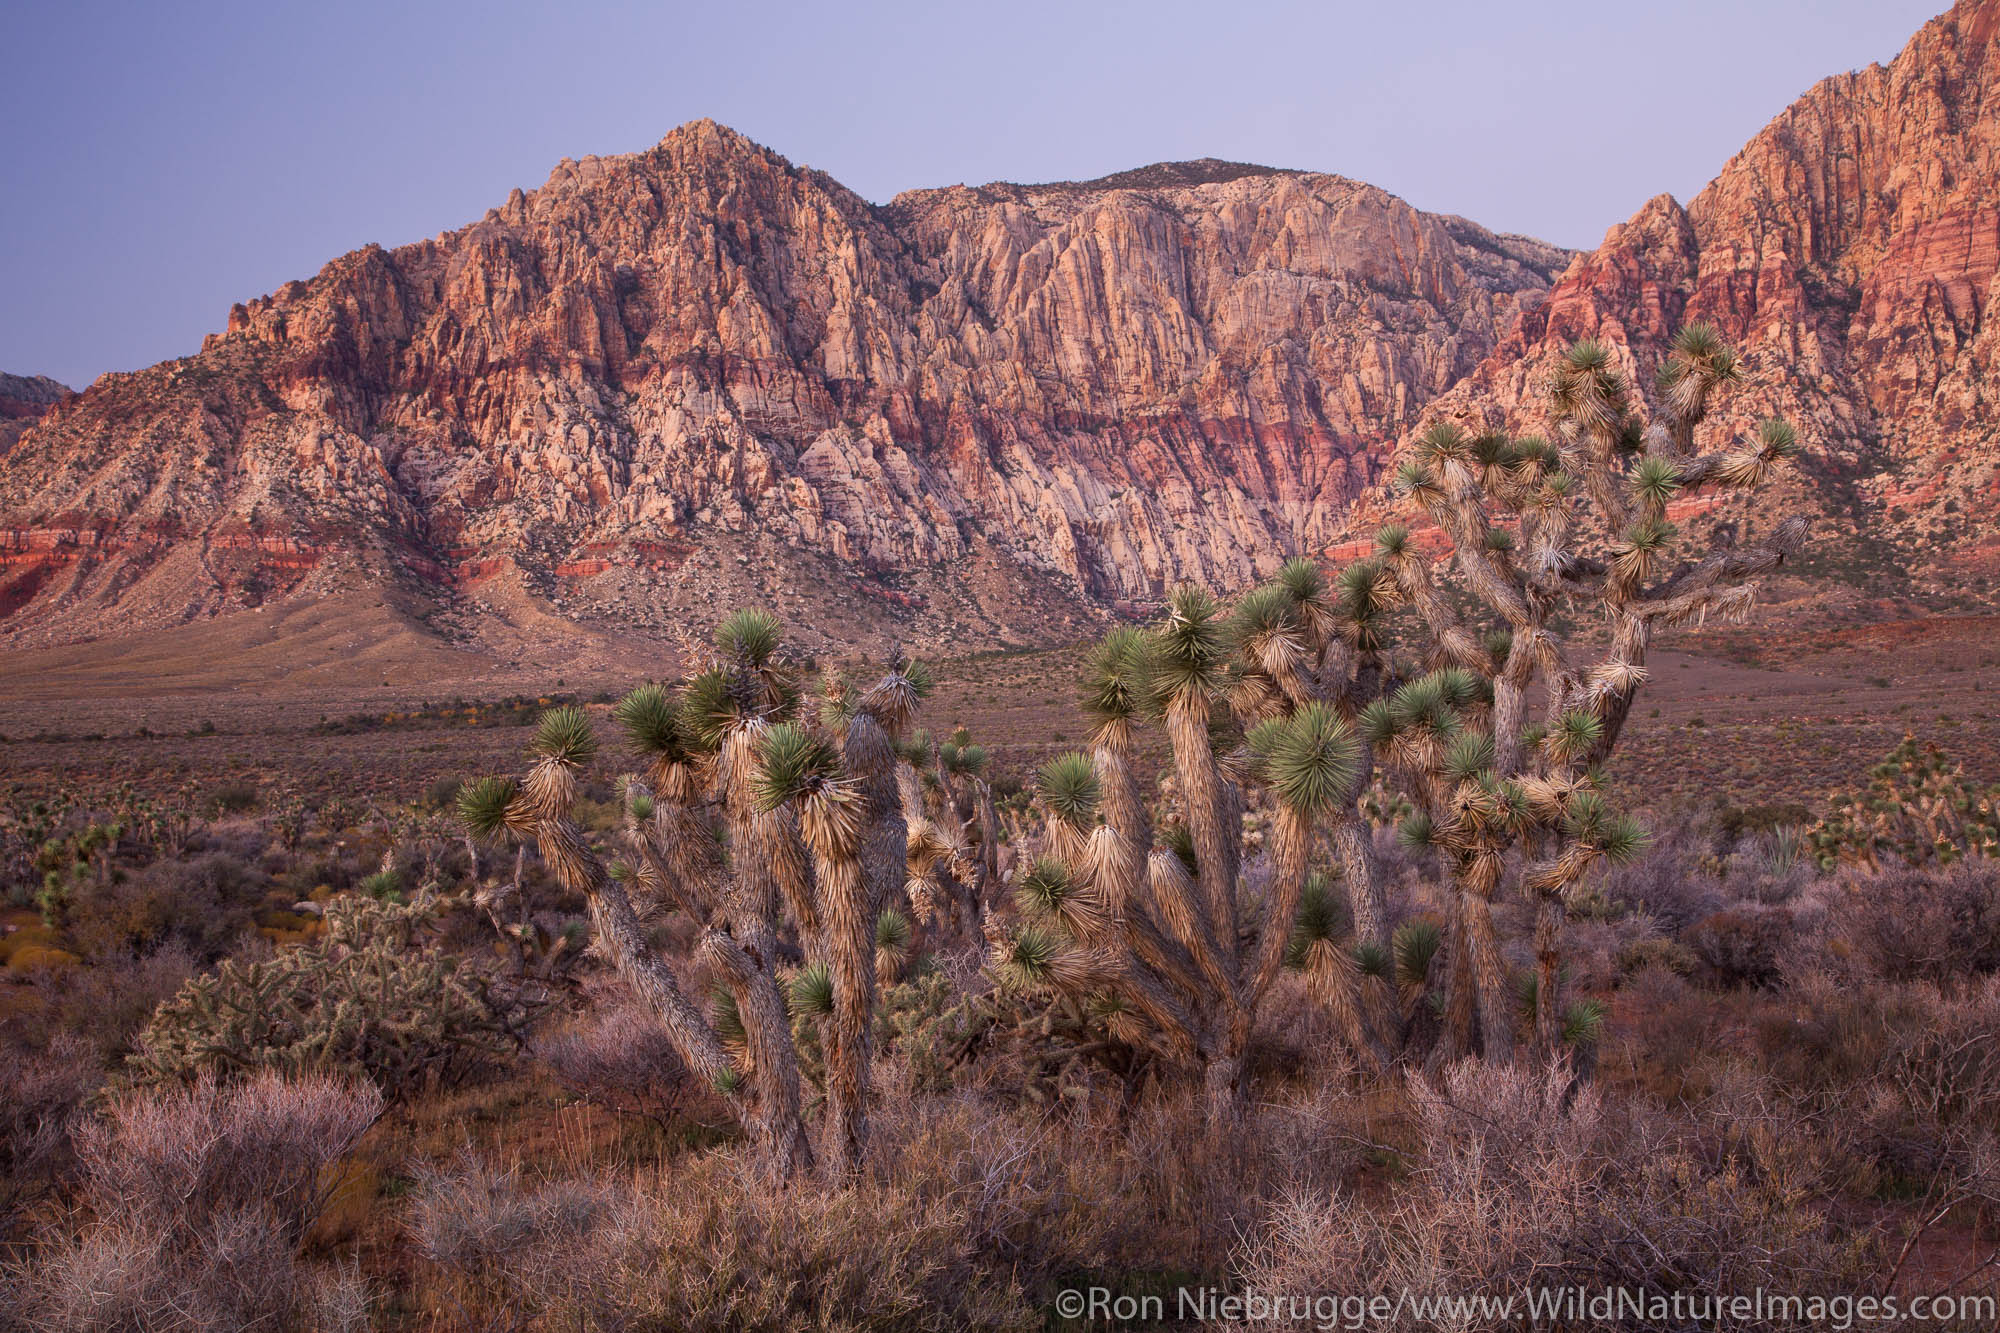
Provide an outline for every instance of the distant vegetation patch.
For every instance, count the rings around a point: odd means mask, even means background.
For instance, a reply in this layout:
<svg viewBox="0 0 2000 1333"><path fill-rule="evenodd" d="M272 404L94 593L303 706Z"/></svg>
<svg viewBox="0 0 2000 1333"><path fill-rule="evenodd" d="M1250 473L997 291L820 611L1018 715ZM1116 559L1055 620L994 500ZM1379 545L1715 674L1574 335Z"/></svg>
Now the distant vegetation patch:
<svg viewBox="0 0 2000 1333"><path fill-rule="evenodd" d="M452 728L457 727L494 728L519 727L531 725L544 710L552 707L586 703L610 703L616 697L607 691L587 697L573 692L533 696L519 695L486 702L461 698L435 704L428 701L414 708L379 712L356 712L337 719L323 719L314 729L319 733L347 735L387 730Z"/></svg>

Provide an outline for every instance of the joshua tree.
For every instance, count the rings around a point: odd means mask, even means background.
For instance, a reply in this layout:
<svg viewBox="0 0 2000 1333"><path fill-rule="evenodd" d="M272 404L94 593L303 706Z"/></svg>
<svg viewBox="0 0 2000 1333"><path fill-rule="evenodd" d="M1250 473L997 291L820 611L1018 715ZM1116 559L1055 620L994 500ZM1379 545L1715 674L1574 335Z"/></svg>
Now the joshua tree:
<svg viewBox="0 0 2000 1333"><path fill-rule="evenodd" d="M1094 654L1085 683L1085 705L1096 720L1093 753L1060 756L1041 770L1037 795L1047 820L1043 852L1016 885L1023 923L996 939L996 965L1012 986L1083 1002L1112 1035L1200 1073L1214 1122L1229 1123L1239 1114L1245 1094L1244 1062L1257 1009L1286 958L1308 884L1315 841L1337 812L1351 813L1365 750L1333 706L1305 691L1251 728L1242 752L1217 755L1218 705L1232 684L1230 628L1218 605L1203 591L1177 590L1166 620L1150 634L1116 632ZM1171 742L1181 821L1159 848L1130 762L1134 728L1143 716L1162 719ZM1243 793L1238 778L1263 784L1275 807L1273 877L1261 904L1244 903L1239 884ZM1380 1042L1368 1031L1351 956L1336 949L1316 959L1315 987L1348 1022L1351 1039L1363 1050L1380 1051Z"/></svg>
<svg viewBox="0 0 2000 1333"><path fill-rule="evenodd" d="M1607 811L1594 775L1612 752L1646 673L1645 653L1659 628L1748 612L1758 576L1778 567L1805 539L1803 520L1784 520L1760 543L1720 540L1704 555L1675 561L1668 502L1705 485L1753 489L1798 451L1794 432L1780 420L1765 420L1750 440L1720 451L1696 452L1694 436L1715 390L1738 379L1737 359L1705 325L1683 328L1658 375L1660 407L1648 425L1631 413L1628 392L1603 345L1587 341L1571 346L1549 384L1550 439L1467 433L1449 422L1431 426L1397 470L1394 487L1431 518L1449 545L1458 577L1485 610L1485 626L1455 611L1407 528L1384 528L1371 566L1388 577L1387 596L1412 608L1425 629L1433 671L1366 709L1362 729L1420 807L1401 829L1406 843L1437 849L1461 896L1449 940L1448 1038L1467 1047L1472 1009L1486 1055L1503 1059L1514 1045L1511 1000L1494 941L1489 906L1515 846L1528 856L1519 880L1538 898L1535 1026L1538 1045L1552 1050L1561 1036L1560 942L1565 896L1599 860L1629 854L1640 841L1636 825ZM1564 622L1606 625L1609 643L1593 652L1560 630ZM1538 675L1546 698L1540 722L1528 724L1528 695ZM1601 542L1602 555L1585 554L1585 541Z"/></svg>
<svg viewBox="0 0 2000 1333"><path fill-rule="evenodd" d="M892 671L839 717L838 733L811 727L801 719L801 691L780 653L778 622L763 612L739 612L718 628L716 662L677 691L653 684L631 692L615 710L629 745L646 760L646 776L625 779L622 839L632 859L608 864L572 816L580 775L596 753L596 738L583 710L563 707L543 715L532 751L535 761L523 783L486 778L462 789L459 805L468 829L482 837L505 831L534 842L560 883L587 898L600 945L628 986L657 1018L682 1061L714 1086L781 1175L806 1170L813 1156L802 1118L799 1063L786 1003L812 987L780 973L788 946L820 961L804 970L827 978L833 1035L828 1084L835 1171L851 1175L865 1150L869 1020L873 1005L876 904L902 885L903 818L894 771L878 765L928 683L916 666ZM694 953L724 980L714 1022L687 998L686 960L673 964L648 945L640 910L659 905L682 909L704 925ZM894 867L871 874L868 850L894 836L898 855Z"/></svg>
<svg viewBox="0 0 2000 1333"><path fill-rule="evenodd" d="M1394 1038L1429 1026L1425 997L1442 974L1445 1018L1434 1059L1478 1050L1504 1061L1515 1047L1516 994L1502 964L1489 905L1510 872L1537 898L1536 971L1528 980L1538 1044L1547 1051L1591 1024L1562 1003L1559 947L1567 894L1598 861L1629 856L1642 841L1637 824L1607 808L1596 778L1628 715L1656 629L1747 610L1756 576L1777 567L1804 537L1803 524L1785 522L1762 544L1721 544L1670 569L1669 499L1703 485L1754 487L1797 450L1789 427L1767 420L1752 441L1725 452L1696 453L1693 439L1714 388L1736 379L1735 361L1706 328L1685 329L1660 374L1661 410L1649 426L1636 422L1601 346L1573 347L1551 384L1552 442L1431 428L1397 472L1397 487L1433 517L1486 621L1462 615L1405 527L1384 528L1375 554L1342 570L1331 585L1313 562L1295 559L1227 616L1205 592L1181 588L1159 628L1113 633L1090 658L1082 700L1095 725L1092 754L1063 756L1040 774L1044 853L1016 885L1024 923L996 940L998 969L1017 986L1084 1001L1110 1034L1200 1069L1217 1116L1232 1115L1242 1095L1242 1063L1258 1004L1283 960L1300 967L1360 1054L1384 1061ZM1444 922L1412 921L1392 937L1356 799L1379 757L1382 776L1408 797L1402 840L1435 853L1456 900ZM1132 765L1134 729L1146 718L1164 723L1180 821L1156 838ZM1243 811L1261 799L1271 814L1271 887L1254 903L1241 888ZM1387 661L1386 624L1394 611L1413 613L1429 669L1411 679ZM1330 880L1313 872L1322 840L1345 885L1355 937L1349 946ZM1564 638L1566 618L1607 622L1609 644L1593 656ZM1527 697L1538 676L1547 697L1542 720L1528 725ZM1607 548L1601 557L1578 548L1593 536Z"/></svg>

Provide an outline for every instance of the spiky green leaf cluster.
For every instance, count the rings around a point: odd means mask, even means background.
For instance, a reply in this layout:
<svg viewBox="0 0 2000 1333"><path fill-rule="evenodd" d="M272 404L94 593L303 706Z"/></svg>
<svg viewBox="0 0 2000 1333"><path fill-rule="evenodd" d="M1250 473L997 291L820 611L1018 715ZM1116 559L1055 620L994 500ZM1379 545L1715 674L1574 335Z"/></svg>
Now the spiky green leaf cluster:
<svg viewBox="0 0 2000 1333"><path fill-rule="evenodd" d="M766 730L758 740L757 751L759 771L753 790L761 809L773 810L824 785L840 780L843 772L839 751L827 737L793 723L782 723Z"/></svg>
<svg viewBox="0 0 2000 1333"><path fill-rule="evenodd" d="M1404 923L1393 932L1391 944L1398 984L1405 987L1421 987L1427 982L1432 965L1443 945L1443 932L1438 923L1428 918L1420 917Z"/></svg>
<svg viewBox="0 0 2000 1333"><path fill-rule="evenodd" d="M1274 636L1298 634L1301 628L1297 605L1287 588L1277 583L1267 583L1253 589L1239 600L1229 625L1229 632L1238 650L1253 654L1259 642Z"/></svg>
<svg viewBox="0 0 2000 1333"><path fill-rule="evenodd" d="M1128 725L1138 720L1145 710L1150 646L1146 635L1133 627L1115 628L1093 649L1086 662L1081 683L1080 702L1084 712L1096 725Z"/></svg>
<svg viewBox="0 0 2000 1333"><path fill-rule="evenodd" d="M789 977L786 987L786 996L790 1012L795 1015L825 1016L833 1013L835 996L834 984L830 969L825 962L815 962L799 969Z"/></svg>
<svg viewBox="0 0 2000 1333"><path fill-rule="evenodd" d="M1594 999L1582 998L1569 1003L1562 1016L1560 1039L1565 1046L1576 1048L1594 1046L1600 1041L1606 1021L1606 1011L1602 1003Z"/></svg>
<svg viewBox="0 0 2000 1333"><path fill-rule="evenodd" d="M1327 875L1316 873L1309 877L1302 890L1298 912L1286 947L1285 964L1294 969L1304 966L1313 944L1321 942L1335 942L1348 935L1351 926L1345 902Z"/></svg>
<svg viewBox="0 0 2000 1333"><path fill-rule="evenodd" d="M1065 946L1055 933L1039 925L1030 924L1021 928L1012 939L999 946L996 971L1004 988L1032 992L1045 988L1051 980L1054 964Z"/></svg>
<svg viewBox="0 0 2000 1333"><path fill-rule="evenodd" d="M587 765L596 754L597 740L587 715L580 706L566 705L545 711L540 717L531 746L531 753L541 759L577 767Z"/></svg>
<svg viewBox="0 0 2000 1333"><path fill-rule="evenodd" d="M1668 459L1648 456L1640 461L1631 476L1631 486L1634 496L1643 502L1654 505L1665 505L1681 488L1678 466Z"/></svg>
<svg viewBox="0 0 2000 1333"><path fill-rule="evenodd" d="M739 1049L747 1045L748 1034L737 999L725 986L717 985L711 989L710 1002L711 1024L719 1041L727 1048Z"/></svg>
<svg viewBox="0 0 2000 1333"><path fill-rule="evenodd" d="M988 759L988 753L984 746L968 742L963 743L954 740L943 743L939 749L940 760L948 773L976 776L983 772Z"/></svg>
<svg viewBox="0 0 2000 1333"><path fill-rule="evenodd" d="M1042 767L1037 776L1037 793L1042 803L1052 816L1077 829L1087 828L1094 822L1102 795L1101 785L1091 758L1079 752L1068 752L1051 760Z"/></svg>
<svg viewBox="0 0 2000 1333"><path fill-rule="evenodd" d="M1474 440L1453 422L1441 421L1433 424L1420 434L1413 448L1414 456L1427 466L1449 461L1465 463L1472 461Z"/></svg>
<svg viewBox="0 0 2000 1333"><path fill-rule="evenodd" d="M1261 775L1281 802L1303 815L1317 815L1352 800L1359 775L1362 748L1349 727L1331 706L1313 701L1287 718L1269 720L1251 731L1249 745L1258 758Z"/></svg>
<svg viewBox="0 0 2000 1333"><path fill-rule="evenodd" d="M690 745L680 698L666 685L650 682L631 691L615 706L614 715L632 749L639 753L667 763L687 763L696 756Z"/></svg>
<svg viewBox="0 0 2000 1333"><path fill-rule="evenodd" d="M1295 605L1302 606L1322 602L1327 596L1325 576L1318 562L1306 557L1301 556L1288 559L1280 569L1274 582L1282 589Z"/></svg>
<svg viewBox="0 0 2000 1333"><path fill-rule="evenodd" d="M1800 451L1795 429L1782 419L1768 418L1761 421L1757 428L1758 443L1765 456L1772 459L1785 459L1793 457Z"/></svg>
<svg viewBox="0 0 2000 1333"><path fill-rule="evenodd" d="M1580 709L1572 709L1565 712L1542 739L1542 744L1549 757L1559 763L1574 763L1592 752L1602 736L1604 722L1591 711Z"/></svg>
<svg viewBox="0 0 2000 1333"><path fill-rule="evenodd" d="M489 776L468 781L461 786L455 800L460 821L474 837L489 838L497 835L505 828L508 810L518 795L517 785L511 779Z"/></svg>
<svg viewBox="0 0 2000 1333"><path fill-rule="evenodd" d="M1492 767L1495 756L1493 738L1486 733L1467 730L1455 737L1446 748L1443 771L1454 781L1463 782L1476 780Z"/></svg>
<svg viewBox="0 0 2000 1333"><path fill-rule="evenodd" d="M1643 849L1649 837L1642 826L1630 816L1611 811L1601 795L1593 791L1582 791L1571 797L1564 815L1564 830L1571 839L1590 845L1613 864L1627 863Z"/></svg>
<svg viewBox="0 0 2000 1333"><path fill-rule="evenodd" d="M1036 919L1055 918L1076 898L1080 888L1067 867L1058 858L1038 857L1016 885L1015 901L1024 914Z"/></svg>
<svg viewBox="0 0 2000 1333"><path fill-rule="evenodd" d="M744 704L727 671L712 667L696 675L688 683L683 692L680 719L682 734L691 749L704 753L712 753L719 749L724 736L745 718Z"/></svg>
<svg viewBox="0 0 2000 1333"><path fill-rule="evenodd" d="M900 953L910 946L912 935L911 921L894 907L885 908L878 916L875 931L875 942L878 950Z"/></svg>
<svg viewBox="0 0 2000 1333"><path fill-rule="evenodd" d="M1147 657L1150 704L1156 711L1210 697L1219 688L1228 654L1228 641L1220 607L1205 589L1187 584L1171 593L1166 619L1153 631Z"/></svg>
<svg viewBox="0 0 2000 1333"><path fill-rule="evenodd" d="M745 664L752 667L761 667L770 662L782 643L782 625L776 616L762 609L746 608L732 613L718 625L714 637L715 645L726 660Z"/></svg>

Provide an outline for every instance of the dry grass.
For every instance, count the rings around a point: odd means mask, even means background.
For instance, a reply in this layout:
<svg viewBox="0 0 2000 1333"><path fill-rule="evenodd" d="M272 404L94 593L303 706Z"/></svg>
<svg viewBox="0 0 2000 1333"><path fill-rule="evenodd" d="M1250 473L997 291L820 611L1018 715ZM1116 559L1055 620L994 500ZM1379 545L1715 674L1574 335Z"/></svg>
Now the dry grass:
<svg viewBox="0 0 2000 1333"><path fill-rule="evenodd" d="M211 1330L365 1328L360 1278L349 1269L305 1267L298 1258L299 1245L326 1201L328 1170L381 1113L377 1093L315 1077L290 1082L265 1074L230 1088L205 1079L185 1089L120 1097L74 1132L80 1167L81 1225L56 1231L21 1273L27 1304L13 1313L28 1327L55 1329Z"/></svg>

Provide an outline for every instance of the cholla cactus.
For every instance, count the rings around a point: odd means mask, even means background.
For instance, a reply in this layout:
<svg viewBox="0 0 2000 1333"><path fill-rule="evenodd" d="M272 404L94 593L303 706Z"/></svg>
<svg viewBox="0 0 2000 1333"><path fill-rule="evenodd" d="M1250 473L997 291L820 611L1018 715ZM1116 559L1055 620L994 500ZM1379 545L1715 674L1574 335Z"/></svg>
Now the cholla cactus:
<svg viewBox="0 0 2000 1333"><path fill-rule="evenodd" d="M429 895L407 904L362 897L339 897L326 906L326 935L262 961L227 960L215 972L195 977L159 1009L138 1039L131 1064L140 1078L155 1081L269 1068L292 1074L316 1071L365 1075L391 1097L458 1076L486 1057L514 1050L535 1007L522 992L495 988L486 976L438 946L427 932L444 903Z"/></svg>
<svg viewBox="0 0 2000 1333"><path fill-rule="evenodd" d="M1830 870L1841 864L1861 864L1875 869L1885 854L1913 864L1936 860L1947 864L1968 857L2000 856L2000 785L1980 789L1935 743L1921 743L1908 734L1896 748L1870 771L1867 788L1838 797L1827 815L1806 831L1805 840L1820 868Z"/></svg>
<svg viewBox="0 0 2000 1333"><path fill-rule="evenodd" d="M1676 531L1665 515L1669 501L1705 485L1753 489L1798 452L1794 432L1781 421L1765 420L1751 439L1719 452L1696 453L1694 437L1714 391L1738 379L1736 358L1706 325L1683 328L1659 373L1660 410L1642 426L1605 346L1588 340L1571 346L1548 385L1552 439L1466 433L1449 422L1432 426L1398 468L1395 488L1433 520L1452 548L1459 577L1492 618L1485 626L1457 614L1405 528L1384 529L1375 560L1425 627L1435 672L1376 705L1367 722L1371 741L1393 762L1420 808L1403 826L1408 840L1440 851L1463 898L1448 944L1453 988L1448 1027L1464 1045L1468 1000L1475 996L1486 1053L1504 1057L1513 1044L1508 992L1491 940L1490 899L1501 883L1507 848L1521 846L1532 858L1521 881L1538 895L1536 1033L1545 1050L1559 1044L1563 1013L1558 956L1564 897L1598 859L1631 850L1637 831L1605 810L1591 774L1611 755L1646 673L1646 653L1659 628L1748 613L1758 576L1779 567L1806 537L1803 520L1786 520L1761 542L1718 545L1698 558L1675 559ZM1592 659L1557 631L1564 611L1607 624L1610 644ZM1538 673L1547 695L1540 723L1528 725L1528 692ZM1605 543L1600 557L1580 550L1585 535Z"/></svg>
<svg viewBox="0 0 2000 1333"><path fill-rule="evenodd" d="M653 684L631 692L614 711L628 743L645 761L645 773L625 779L622 840L630 859L610 864L571 816L580 775L596 754L596 734L582 709L561 707L543 715L524 781L481 780L461 791L461 816L479 837L508 833L534 842L560 882L589 900L598 945L662 1027L687 1067L714 1086L781 1175L808 1169L813 1156L802 1118L799 1051L793 1033L805 987L781 976L782 934L816 961L802 975L824 976L828 1103L837 1172L852 1173L865 1149L869 1038L881 909L903 893L906 834L892 747L929 682L920 666L893 670L866 692L837 691L823 727L807 722L797 681L781 650L778 622L764 612L731 615L716 632L714 662L677 691ZM687 960L670 961L649 946L639 910L655 903L685 911L703 926L695 954L723 978L722 1002L707 1016L688 998ZM884 866L880 851L893 842L895 857Z"/></svg>

